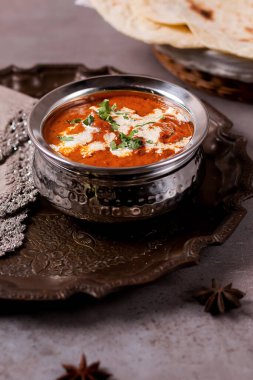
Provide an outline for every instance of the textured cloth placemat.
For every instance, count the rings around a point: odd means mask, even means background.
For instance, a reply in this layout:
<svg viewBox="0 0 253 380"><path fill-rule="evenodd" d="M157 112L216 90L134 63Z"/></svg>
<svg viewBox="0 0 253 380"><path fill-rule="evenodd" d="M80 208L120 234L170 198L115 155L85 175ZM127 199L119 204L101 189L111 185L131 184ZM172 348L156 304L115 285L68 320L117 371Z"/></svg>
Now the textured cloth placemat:
<svg viewBox="0 0 253 380"><path fill-rule="evenodd" d="M0 257L6 253L13 251L22 245L26 226L25 222L28 215L28 203L36 201L37 191L33 183L31 169L31 161L33 153L33 148L28 139L27 132L27 118L30 111L35 102L35 99L1 86L0 87Z"/></svg>

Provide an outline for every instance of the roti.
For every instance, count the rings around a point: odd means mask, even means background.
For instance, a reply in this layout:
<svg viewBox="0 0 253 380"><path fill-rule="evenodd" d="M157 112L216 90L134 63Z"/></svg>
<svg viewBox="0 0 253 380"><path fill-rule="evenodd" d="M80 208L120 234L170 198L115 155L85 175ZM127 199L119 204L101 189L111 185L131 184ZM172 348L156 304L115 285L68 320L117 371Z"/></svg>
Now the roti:
<svg viewBox="0 0 253 380"><path fill-rule="evenodd" d="M131 1L121 0L91 0L92 5L104 19L112 25L117 30L129 36L143 41L147 43L155 44L170 44L175 47L182 48L190 48L188 47L196 48L202 46L197 36L194 35L186 25L168 25L155 22L147 18L140 12L140 8L136 5L136 1L132 0Z"/></svg>

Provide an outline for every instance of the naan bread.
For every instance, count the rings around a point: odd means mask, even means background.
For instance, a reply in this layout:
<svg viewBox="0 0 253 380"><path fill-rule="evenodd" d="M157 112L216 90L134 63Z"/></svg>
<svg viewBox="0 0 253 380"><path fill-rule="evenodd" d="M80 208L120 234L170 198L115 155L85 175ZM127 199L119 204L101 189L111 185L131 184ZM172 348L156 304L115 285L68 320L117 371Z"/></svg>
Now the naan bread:
<svg viewBox="0 0 253 380"><path fill-rule="evenodd" d="M188 47L196 48L201 46L198 37L191 32L187 26L183 25L166 25L154 22L146 18L138 11L138 7L136 5L136 0L91 0L92 5L104 19L119 31L129 36L143 41L148 43L167 44L180 48L190 48Z"/></svg>
<svg viewBox="0 0 253 380"><path fill-rule="evenodd" d="M185 18L183 12L182 13L184 0L135 0L137 11L145 17L150 20L157 23L173 25L180 25L185 24Z"/></svg>
<svg viewBox="0 0 253 380"><path fill-rule="evenodd" d="M208 48L217 50L248 58L253 58L253 0L185 0L184 9L185 17L187 24L194 34Z"/></svg>
<svg viewBox="0 0 253 380"><path fill-rule="evenodd" d="M153 44L169 44L177 48L197 48L204 47L247 58L253 59L253 0L143 0L91 0L93 7L100 13L103 18L119 31L131 37Z"/></svg>

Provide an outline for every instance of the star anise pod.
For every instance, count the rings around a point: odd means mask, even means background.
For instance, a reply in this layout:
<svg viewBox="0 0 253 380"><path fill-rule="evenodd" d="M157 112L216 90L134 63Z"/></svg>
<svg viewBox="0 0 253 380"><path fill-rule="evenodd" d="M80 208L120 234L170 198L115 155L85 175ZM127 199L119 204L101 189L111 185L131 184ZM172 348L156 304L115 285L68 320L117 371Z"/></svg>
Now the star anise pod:
<svg viewBox="0 0 253 380"><path fill-rule="evenodd" d="M233 308L237 308L241 306L240 301L238 301L246 295L240 290L232 288L232 282L224 287L219 286L214 278L212 280L212 284L211 288L204 287L199 290L194 292L192 295L200 304L205 305L204 311L212 314L216 314L223 313L228 310Z"/></svg>
<svg viewBox="0 0 253 380"><path fill-rule="evenodd" d="M87 366L87 361L85 355L82 355L81 358L80 362L79 367L73 366L74 365L64 364L62 365L66 372L65 374L55 380L105 380L110 378L111 374L107 373L106 371L99 368L100 364L99 362L92 363L91 365Z"/></svg>

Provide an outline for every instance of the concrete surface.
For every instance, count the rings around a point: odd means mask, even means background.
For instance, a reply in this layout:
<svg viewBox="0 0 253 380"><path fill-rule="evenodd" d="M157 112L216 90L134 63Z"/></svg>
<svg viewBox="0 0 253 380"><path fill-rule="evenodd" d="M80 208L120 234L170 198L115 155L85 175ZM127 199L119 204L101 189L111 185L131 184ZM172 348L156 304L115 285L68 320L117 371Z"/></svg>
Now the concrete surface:
<svg viewBox="0 0 253 380"><path fill-rule="evenodd" d="M179 270L148 286L131 289L97 301L87 297L76 297L66 302L55 304L29 304L5 302L0 302L0 379L17 380L52 380L62 374L61 362L78 363L82 351L86 354L89 362L99 359L119 380L151 380L155 379L182 380L251 380L253 376L253 275L253 245L252 222L253 200L245 202L248 213L233 235L221 247L211 247L203 251L200 266ZM93 10L75 6L73 0L1 0L0 21L0 69L12 63L27 67L39 62L81 62L93 68L108 64L128 72L146 74L180 83L163 69L156 61L149 46L121 35L103 22ZM242 309L234 311L220 318L214 318L203 312L198 304L186 301L186 291L196 286L209 284L212 277L222 279L224 283L232 281L235 286L247 292ZM224 100L195 91L233 120L235 131L247 137L249 154L253 157L253 106Z"/></svg>

